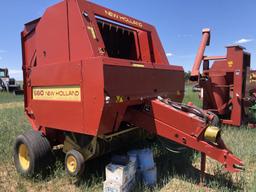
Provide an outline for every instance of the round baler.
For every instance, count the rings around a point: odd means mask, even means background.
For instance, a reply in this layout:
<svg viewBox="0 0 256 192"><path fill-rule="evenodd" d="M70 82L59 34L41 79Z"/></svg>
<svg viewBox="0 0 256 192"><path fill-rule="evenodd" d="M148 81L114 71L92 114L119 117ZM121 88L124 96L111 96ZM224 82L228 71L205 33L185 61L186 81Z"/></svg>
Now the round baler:
<svg viewBox="0 0 256 192"><path fill-rule="evenodd" d="M201 152L203 157L208 156L218 161L229 171L234 172L239 171L243 163L227 149L221 138L220 129L216 127L216 117L211 113L200 109L192 105L186 105L180 104L184 95L184 72L182 67L170 65L156 31L154 27L146 23L87 1L75 0L66 0L48 8L42 17L26 24L22 36L25 112L33 129L17 137L14 148L14 160L18 172L26 176L33 176L50 164L52 157L52 148L59 145L66 154L65 165L68 174L75 176L82 175L86 160L94 158L124 145L132 144L146 135L156 135L178 144Z"/></svg>

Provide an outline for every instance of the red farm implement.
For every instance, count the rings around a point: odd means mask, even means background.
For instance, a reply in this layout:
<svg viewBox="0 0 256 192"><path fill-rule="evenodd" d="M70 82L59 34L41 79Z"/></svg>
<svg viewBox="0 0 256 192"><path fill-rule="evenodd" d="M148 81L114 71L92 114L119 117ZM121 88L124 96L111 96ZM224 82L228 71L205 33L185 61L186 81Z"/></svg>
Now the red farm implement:
<svg viewBox="0 0 256 192"><path fill-rule="evenodd" d="M83 172L84 162L116 148L140 138L141 132L160 136L168 140L198 151L220 162L228 171L235 172L241 170L242 162L227 149L221 138L220 130L215 125L215 117L212 113L190 106L180 104L184 95L184 72L182 67L169 64L155 28L151 25L122 14L83 0L66 0L47 9L42 17L25 25L25 29L22 33L23 63L25 98L25 112L32 126L33 130L17 137L14 149L14 157L17 170L24 175L33 175L48 165L52 147L56 145L63 145L63 150L66 154L65 166L68 173L75 176Z"/></svg>
<svg viewBox="0 0 256 192"><path fill-rule="evenodd" d="M191 81L199 81L199 85L202 89L204 93L200 96L203 100L203 109L208 110L218 115L221 119L222 123L238 126L245 122L254 123L256 119L255 117L256 111L256 90L255 92L256 84L256 75L254 71L251 71L250 60L250 54L244 50L244 48L236 45L227 47L227 54L224 56L204 56L204 53L206 46L210 45L210 30L208 29L203 30L203 35L202 39L194 64L191 74ZM203 71L200 75L200 65L203 64Z"/></svg>

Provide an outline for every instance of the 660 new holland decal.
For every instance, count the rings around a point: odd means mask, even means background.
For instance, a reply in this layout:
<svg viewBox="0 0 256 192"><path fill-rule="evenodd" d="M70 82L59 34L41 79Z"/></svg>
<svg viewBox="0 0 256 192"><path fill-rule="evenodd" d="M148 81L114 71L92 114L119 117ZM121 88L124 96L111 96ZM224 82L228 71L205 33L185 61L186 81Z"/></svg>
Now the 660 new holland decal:
<svg viewBox="0 0 256 192"><path fill-rule="evenodd" d="M32 91L33 93L33 99L36 100L45 100L64 101L81 101L81 91L80 86L64 86L62 87L33 87Z"/></svg>

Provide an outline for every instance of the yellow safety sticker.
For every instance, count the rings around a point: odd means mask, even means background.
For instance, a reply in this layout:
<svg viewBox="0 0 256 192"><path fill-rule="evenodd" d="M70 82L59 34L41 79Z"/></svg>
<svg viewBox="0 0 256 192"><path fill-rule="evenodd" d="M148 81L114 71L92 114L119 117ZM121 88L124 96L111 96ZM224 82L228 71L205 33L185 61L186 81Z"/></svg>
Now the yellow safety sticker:
<svg viewBox="0 0 256 192"><path fill-rule="evenodd" d="M32 89L33 95L32 95L34 100L42 100L61 101L81 101L81 91L80 86L63 86L61 87L33 87Z"/></svg>
<svg viewBox="0 0 256 192"><path fill-rule="evenodd" d="M229 68L233 67L233 63L234 64L232 60L228 61L228 66Z"/></svg>
<svg viewBox="0 0 256 192"><path fill-rule="evenodd" d="M116 103L123 103L124 101L122 96L116 96Z"/></svg>
<svg viewBox="0 0 256 192"><path fill-rule="evenodd" d="M97 39L96 33L93 27L89 26L87 27L90 32L91 32L93 39Z"/></svg>
<svg viewBox="0 0 256 192"><path fill-rule="evenodd" d="M134 67L138 67L142 68L146 67L142 64L137 64L135 63L131 65Z"/></svg>

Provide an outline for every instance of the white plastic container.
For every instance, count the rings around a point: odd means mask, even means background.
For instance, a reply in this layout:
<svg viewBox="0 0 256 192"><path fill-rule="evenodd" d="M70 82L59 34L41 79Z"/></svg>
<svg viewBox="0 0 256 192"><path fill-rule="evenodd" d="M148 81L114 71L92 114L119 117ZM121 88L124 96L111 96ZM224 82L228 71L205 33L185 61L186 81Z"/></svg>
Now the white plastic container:
<svg viewBox="0 0 256 192"><path fill-rule="evenodd" d="M126 183L131 180L131 179L135 177L136 172L136 168L134 162L131 161L126 165L108 164L106 167L106 181L109 181L114 182L120 185L122 185Z"/></svg>
<svg viewBox="0 0 256 192"><path fill-rule="evenodd" d="M113 164L108 164L106 167L106 181L109 181L114 182L120 185L121 185L125 184L128 180L129 176L129 170L128 166L119 165Z"/></svg>
<svg viewBox="0 0 256 192"><path fill-rule="evenodd" d="M133 188L135 184L135 178L133 178L126 183L122 185L120 185L120 184L113 181L105 181L104 183L103 192L130 192Z"/></svg>

